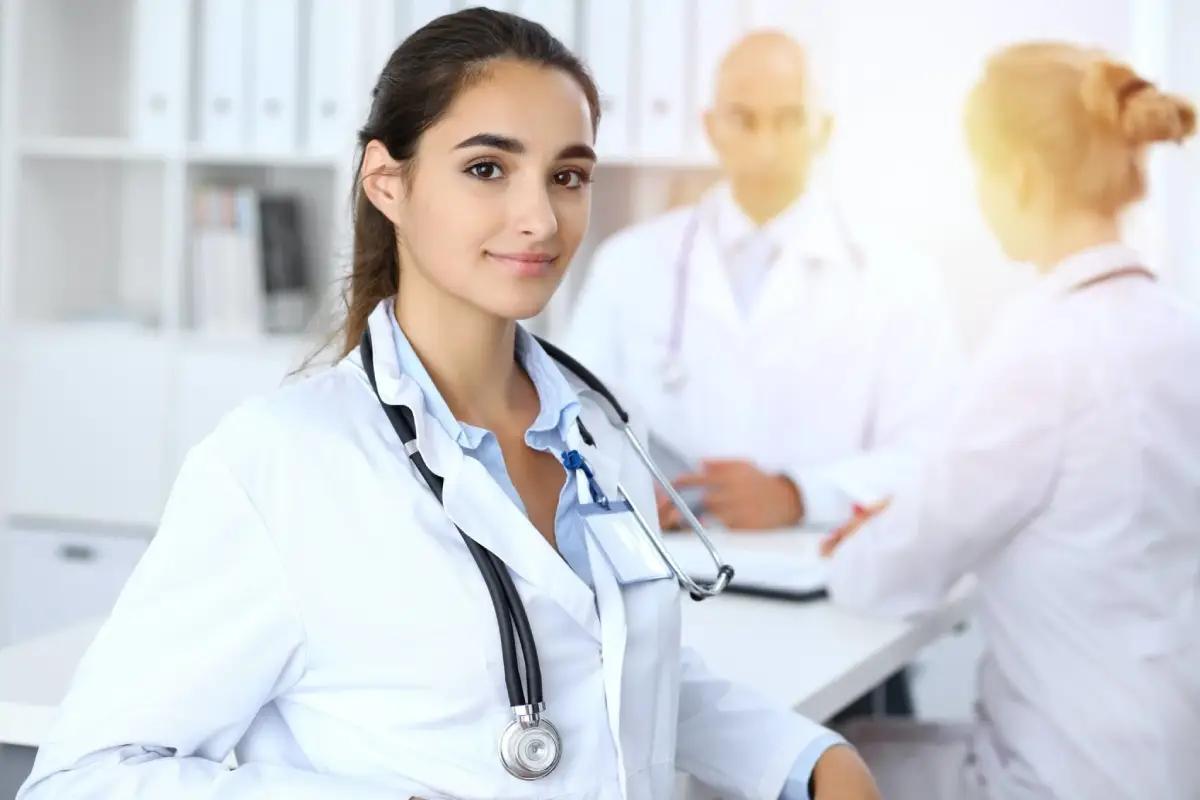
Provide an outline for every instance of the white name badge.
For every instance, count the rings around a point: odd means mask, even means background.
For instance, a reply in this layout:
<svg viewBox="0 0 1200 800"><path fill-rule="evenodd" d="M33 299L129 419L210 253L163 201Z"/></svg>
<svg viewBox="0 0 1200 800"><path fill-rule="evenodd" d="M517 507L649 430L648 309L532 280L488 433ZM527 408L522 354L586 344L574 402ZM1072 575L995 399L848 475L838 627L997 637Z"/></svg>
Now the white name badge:
<svg viewBox="0 0 1200 800"><path fill-rule="evenodd" d="M622 586L674 577L670 568L660 555L632 512L628 502L621 500L612 500L607 509L598 504L589 504L580 506L580 513L589 531L605 554L619 582Z"/></svg>

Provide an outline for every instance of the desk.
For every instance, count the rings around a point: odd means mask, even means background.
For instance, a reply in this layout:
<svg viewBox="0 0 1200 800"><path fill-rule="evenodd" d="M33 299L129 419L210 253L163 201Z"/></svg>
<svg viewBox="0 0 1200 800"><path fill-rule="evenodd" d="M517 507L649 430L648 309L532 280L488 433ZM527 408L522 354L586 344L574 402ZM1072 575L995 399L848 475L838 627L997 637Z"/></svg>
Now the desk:
<svg viewBox="0 0 1200 800"><path fill-rule="evenodd" d="M825 720L911 660L921 648L943 635L969 614L970 594L962 590L937 612L918 621L904 622L871 618L836 607L828 601L797 603L728 594L699 603L684 598L683 641L697 650L716 673L756 688L774 701L793 707L812 719ZM35 746L45 737L80 659L97 632L100 622L94 621L0 650L0 744Z"/></svg>
<svg viewBox="0 0 1200 800"><path fill-rule="evenodd" d="M801 603L728 594L697 603L686 599L683 611L683 641L700 653L714 673L754 688L779 704L792 707L811 719L824 721L910 662L921 649L949 632L971 614L972 594L965 585L941 609L916 621L899 621L870 617L841 608L828 601Z"/></svg>

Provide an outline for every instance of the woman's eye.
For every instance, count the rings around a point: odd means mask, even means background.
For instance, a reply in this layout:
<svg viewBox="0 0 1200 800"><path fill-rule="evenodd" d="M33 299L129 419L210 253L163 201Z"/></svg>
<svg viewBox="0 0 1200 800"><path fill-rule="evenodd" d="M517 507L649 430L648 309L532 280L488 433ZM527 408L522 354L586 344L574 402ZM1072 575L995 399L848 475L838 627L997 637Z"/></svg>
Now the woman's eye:
<svg viewBox="0 0 1200 800"><path fill-rule="evenodd" d="M494 180L504 176L501 167L496 162L479 162L468 167L467 172L473 176L482 180Z"/></svg>
<svg viewBox="0 0 1200 800"><path fill-rule="evenodd" d="M565 188L576 189L589 182L589 177L583 173L577 170L565 170L559 172L554 175L554 183Z"/></svg>

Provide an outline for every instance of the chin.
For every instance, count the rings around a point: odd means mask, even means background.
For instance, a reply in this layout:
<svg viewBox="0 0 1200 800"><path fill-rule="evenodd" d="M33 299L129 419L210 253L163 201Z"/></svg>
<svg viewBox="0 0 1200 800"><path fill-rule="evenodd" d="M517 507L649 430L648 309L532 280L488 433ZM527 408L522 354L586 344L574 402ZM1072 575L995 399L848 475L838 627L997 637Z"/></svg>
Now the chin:
<svg viewBox="0 0 1200 800"><path fill-rule="evenodd" d="M526 320L539 314L545 309L554 292L541 291L530 289L514 291L507 297L494 297L488 305L488 310L502 318L517 321Z"/></svg>

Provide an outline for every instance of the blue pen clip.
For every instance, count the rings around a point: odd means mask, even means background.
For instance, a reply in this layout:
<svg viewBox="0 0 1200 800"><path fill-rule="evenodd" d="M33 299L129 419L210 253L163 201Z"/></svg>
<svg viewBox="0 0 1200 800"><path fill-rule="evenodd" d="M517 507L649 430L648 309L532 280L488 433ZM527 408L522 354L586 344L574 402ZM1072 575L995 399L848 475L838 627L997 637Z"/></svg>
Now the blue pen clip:
<svg viewBox="0 0 1200 800"><path fill-rule="evenodd" d="M582 471L587 480L588 486L593 502L605 509L609 509L610 502L602 489L597 482L593 473L585 458L576 450L572 449L563 453L562 458L563 464L568 470L577 471Z"/></svg>

